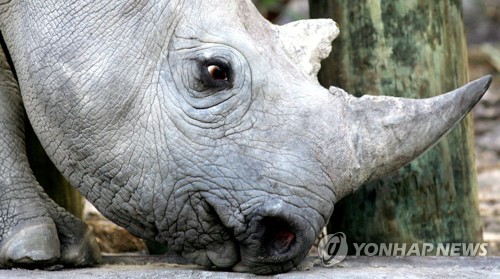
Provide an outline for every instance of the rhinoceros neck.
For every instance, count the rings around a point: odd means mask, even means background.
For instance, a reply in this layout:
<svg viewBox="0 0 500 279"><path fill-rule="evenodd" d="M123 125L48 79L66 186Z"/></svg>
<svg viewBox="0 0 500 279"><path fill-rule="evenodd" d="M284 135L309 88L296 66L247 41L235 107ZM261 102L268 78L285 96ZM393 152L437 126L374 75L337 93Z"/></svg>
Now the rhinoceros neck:
<svg viewBox="0 0 500 279"><path fill-rule="evenodd" d="M46 68L63 63L67 66L75 65L84 59L93 62L118 54L128 52L149 51L142 48L144 40L154 38L167 43L177 17L177 1L163 1L154 4L149 1L90 1L86 0L70 1L11 1L7 8L2 10L0 5L0 27L9 47L9 51L15 60L17 71L24 70L25 64L29 62L29 69L25 71L36 72L37 66L45 68L43 72L48 72ZM118 47L127 45L128 49ZM35 60L39 65L32 65Z"/></svg>
<svg viewBox="0 0 500 279"><path fill-rule="evenodd" d="M86 179L84 167L99 158L90 157L79 145L106 139L112 148L120 144L118 137L103 139L92 138L96 131L113 130L109 124L114 118L124 122L127 114L140 115L140 111L134 111L134 98L144 97L144 90L136 80L147 80L155 84L163 56L167 56L169 39L178 20L178 1L109 1L11 1L7 8L0 3L0 27L15 66L27 114L38 137L57 168L86 196L92 195L104 197L103 190L109 184L107 191L117 192L121 186L105 181L95 186ZM109 199L101 199L97 207L106 208L113 202ZM113 154L107 150L93 150L94 154ZM109 107L121 108L110 117ZM122 122L116 121L115 126L124 126ZM132 222L127 220L120 223Z"/></svg>
<svg viewBox="0 0 500 279"><path fill-rule="evenodd" d="M53 137L66 136L56 132L63 123L66 115L72 115L73 102L81 102L85 99L92 99L93 94L110 94L124 90L124 77L137 78L137 72L145 71L154 72L161 57L166 55L169 39L178 20L176 15L177 1L161 1L153 4L148 1L62 1L11 1L7 9L0 4L0 27L12 58L19 80L24 103L33 126L42 143L50 155L54 154L61 140ZM58 106L58 111L53 111L54 103L65 102L66 106Z"/></svg>

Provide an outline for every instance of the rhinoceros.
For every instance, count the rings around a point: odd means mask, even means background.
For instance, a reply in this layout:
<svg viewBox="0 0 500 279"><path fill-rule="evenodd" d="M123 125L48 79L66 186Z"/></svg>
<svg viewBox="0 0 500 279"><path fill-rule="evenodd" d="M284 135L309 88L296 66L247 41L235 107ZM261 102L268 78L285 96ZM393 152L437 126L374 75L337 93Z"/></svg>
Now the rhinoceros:
<svg viewBox="0 0 500 279"><path fill-rule="evenodd" d="M336 202L366 182L403 166L430 147L467 114L489 86L492 77L484 77L447 94L421 100L368 96L356 98L338 88L320 86L316 76L322 59L330 53L332 41L340 31L330 19L307 20L276 27L261 17L251 1L207 0L74 0L36 1L2 0L0 4L0 26L2 41L0 84L0 267L58 264L77 266L91 265L99 261L100 254L92 234L86 225L56 205L41 189L28 165L24 142L24 111L48 155L59 170L103 215L140 237L163 243L198 265L261 274L289 271L302 260L331 215Z"/></svg>

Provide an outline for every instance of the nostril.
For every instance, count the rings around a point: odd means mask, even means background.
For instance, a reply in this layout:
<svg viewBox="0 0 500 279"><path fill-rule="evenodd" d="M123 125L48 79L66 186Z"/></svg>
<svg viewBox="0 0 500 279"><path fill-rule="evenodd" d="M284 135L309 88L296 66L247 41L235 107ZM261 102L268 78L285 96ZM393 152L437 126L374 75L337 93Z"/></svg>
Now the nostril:
<svg viewBox="0 0 500 279"><path fill-rule="evenodd" d="M296 236L292 228L288 222L280 218L272 217L265 217L261 220L262 230L263 228L262 242L263 246L267 248L266 250L272 254L276 253L281 254L288 252L295 242L296 240Z"/></svg>
<svg viewBox="0 0 500 279"><path fill-rule="evenodd" d="M301 210L284 202L277 199L269 199L256 209L248 219L245 234L239 239L241 260L233 269L236 271L250 271L257 274L268 274L287 271L294 267L304 259L313 243L315 234L315 228L307 221L300 217L304 215Z"/></svg>
<svg viewBox="0 0 500 279"><path fill-rule="evenodd" d="M273 232L272 238L276 239L275 240L275 246L278 246L275 248L288 248L293 241L295 237L295 235L293 232L284 230L278 230L280 231Z"/></svg>

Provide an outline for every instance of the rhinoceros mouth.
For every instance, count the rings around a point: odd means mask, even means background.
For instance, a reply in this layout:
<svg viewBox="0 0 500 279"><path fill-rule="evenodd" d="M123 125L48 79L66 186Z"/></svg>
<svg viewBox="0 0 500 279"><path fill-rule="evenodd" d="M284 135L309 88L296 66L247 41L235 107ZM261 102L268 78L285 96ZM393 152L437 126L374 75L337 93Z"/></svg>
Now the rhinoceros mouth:
<svg viewBox="0 0 500 279"><path fill-rule="evenodd" d="M303 250L308 251L309 247L304 246L307 238L302 227L303 221L297 216L301 215L283 201L266 198L247 215L238 215L243 213L237 209L228 207L229 203L224 203L219 200L198 196L197 202L190 205L195 212L199 222L195 222L192 218L181 219L181 226L187 226L184 224L197 224L188 233L184 234L183 245L174 248L184 257L196 264L209 268L259 274L272 274L284 272L292 269L296 264L302 260Z"/></svg>
<svg viewBox="0 0 500 279"><path fill-rule="evenodd" d="M232 270L236 272L249 273L251 273L259 275L269 275L287 272L293 269L297 264L292 261L290 261L283 263L279 265L270 265L272 264L264 265L258 265L254 266L250 265L246 265L243 261L233 267Z"/></svg>
<svg viewBox="0 0 500 279"><path fill-rule="evenodd" d="M229 268L238 272L245 272L257 274L272 274L285 272L290 270L296 266L306 255L314 239L312 232L303 220L299 216L295 209L278 200L273 199L264 203L251 215L247 217L246 229L244 233L236 235L230 242L228 241L218 248L219 254L207 253L213 265L219 268L225 269ZM231 230L219 217L219 221L221 225L226 225L225 228ZM233 254L232 260L226 256ZM218 215L217 210L214 209L213 213Z"/></svg>

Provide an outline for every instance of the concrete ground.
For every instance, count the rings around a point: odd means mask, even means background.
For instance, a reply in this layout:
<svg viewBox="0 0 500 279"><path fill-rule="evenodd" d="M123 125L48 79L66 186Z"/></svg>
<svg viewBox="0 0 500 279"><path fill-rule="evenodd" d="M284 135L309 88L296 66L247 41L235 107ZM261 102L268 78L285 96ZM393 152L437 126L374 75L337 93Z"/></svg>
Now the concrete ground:
<svg viewBox="0 0 500 279"><path fill-rule="evenodd" d="M193 265L175 264L167 263L164 258L156 256L109 256L104 258L105 264L98 267L74 269L62 269L54 271L16 269L12 270L0 270L0 279L26 278L41 279L49 278L53 279L122 278L226 278L230 279L245 278L319 278L367 278L371 279L382 278L434 278L438 279L451 278L500 278L500 257L368 257L348 257L345 261L334 267L327 268L319 266L315 266L308 270L304 271L295 270L288 273L271 276L257 276L249 274L208 270Z"/></svg>

